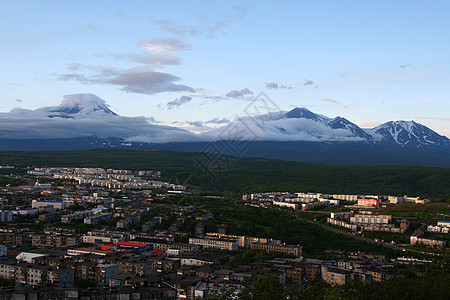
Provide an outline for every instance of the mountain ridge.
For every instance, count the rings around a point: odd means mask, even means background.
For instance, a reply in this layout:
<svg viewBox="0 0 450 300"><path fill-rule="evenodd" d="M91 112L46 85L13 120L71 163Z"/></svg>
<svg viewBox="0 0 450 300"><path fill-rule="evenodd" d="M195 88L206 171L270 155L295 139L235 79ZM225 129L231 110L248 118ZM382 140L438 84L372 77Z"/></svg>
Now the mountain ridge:
<svg viewBox="0 0 450 300"><path fill-rule="evenodd" d="M227 125L200 134L196 134L178 127L149 123L146 117L123 117L110 110L105 101L93 94L76 94L66 96L60 105L33 110L15 109L8 113L0 113L0 150L58 150L107 149L162 149L178 151L208 152L208 147L212 145L221 153L235 156L272 158L306 162L326 163L377 164L425 164L450 166L450 140L427 127L414 121L390 121L370 129L362 128L343 117L339 116L332 118L314 113L305 108L295 108L287 112L279 112L253 117L244 117L231 122Z"/></svg>
<svg viewBox="0 0 450 300"><path fill-rule="evenodd" d="M414 121L389 121L373 128L364 129L355 124L343 117L339 116L332 118L314 113L307 109L297 107L277 118L257 120L259 126L252 126L251 118L244 118L236 120L232 123L242 132L244 132L243 140L248 140L255 139L261 141L305 141L328 142L353 142L397 144L401 146L413 146L418 147L442 145L446 146L450 145L450 141L447 137L440 135L429 128L421 124ZM212 132L213 134L227 129L226 125ZM248 132L246 137L245 132L246 128Z"/></svg>

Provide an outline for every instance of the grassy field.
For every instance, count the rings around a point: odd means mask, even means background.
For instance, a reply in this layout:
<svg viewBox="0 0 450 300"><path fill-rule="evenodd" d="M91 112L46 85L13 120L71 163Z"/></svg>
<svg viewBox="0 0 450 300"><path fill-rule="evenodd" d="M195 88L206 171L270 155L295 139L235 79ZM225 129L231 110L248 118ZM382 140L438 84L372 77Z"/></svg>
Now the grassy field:
<svg viewBox="0 0 450 300"><path fill-rule="evenodd" d="M438 220L441 220L450 217L450 204L446 203L432 203L424 205L420 204L406 203L401 204L390 207L381 209L380 208L379 212L385 214L390 214L394 217L398 218L403 217L407 217L411 219L415 219L419 220L423 222L429 222L434 223Z"/></svg>

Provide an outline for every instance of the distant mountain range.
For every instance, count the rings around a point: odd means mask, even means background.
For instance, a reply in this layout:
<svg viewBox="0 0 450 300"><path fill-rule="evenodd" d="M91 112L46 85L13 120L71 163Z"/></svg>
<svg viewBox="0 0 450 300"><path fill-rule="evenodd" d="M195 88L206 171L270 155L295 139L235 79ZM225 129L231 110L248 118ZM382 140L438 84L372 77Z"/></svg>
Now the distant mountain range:
<svg viewBox="0 0 450 300"><path fill-rule="evenodd" d="M92 94L65 95L65 99L59 106L42 108L34 110L15 109L7 113L0 113L0 150L69 150L102 148L163 149L198 152L205 151L212 142L218 150L229 155L264 157L308 162L344 164L405 164L450 166L450 140L421 124L411 121L391 121L370 129L364 129L342 117L331 118L312 112L305 108L295 108L291 111L253 117L243 117L224 126L200 134L196 134L179 128L151 123L144 117L122 117L111 111L105 101Z"/></svg>
<svg viewBox="0 0 450 300"><path fill-rule="evenodd" d="M396 144L402 146L411 146L415 147L432 146L450 146L450 141L447 137L440 135L423 125L412 121L391 121L371 129L363 129L353 123L342 117L331 118L314 113L305 108L294 108L293 110L272 119L255 120L253 121L249 118L243 118L234 122L233 127L239 128L238 132L242 132L246 139L254 139L260 141L299 141L322 142L359 142L375 144ZM216 133L227 129L221 128L214 131Z"/></svg>

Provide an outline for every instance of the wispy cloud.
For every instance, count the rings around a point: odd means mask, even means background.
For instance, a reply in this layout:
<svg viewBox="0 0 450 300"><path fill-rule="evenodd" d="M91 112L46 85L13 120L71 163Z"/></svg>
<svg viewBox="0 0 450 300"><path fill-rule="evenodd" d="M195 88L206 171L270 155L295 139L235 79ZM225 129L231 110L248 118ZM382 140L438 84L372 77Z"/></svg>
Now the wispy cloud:
<svg viewBox="0 0 450 300"><path fill-rule="evenodd" d="M192 125L196 127L202 127L204 123L201 121L186 121L187 124Z"/></svg>
<svg viewBox="0 0 450 300"><path fill-rule="evenodd" d="M271 89L292 89L292 87L287 85L279 84L275 82L268 82L270 83L266 83L266 88Z"/></svg>
<svg viewBox="0 0 450 300"><path fill-rule="evenodd" d="M98 26L90 24L89 24L84 27L88 30L90 30L95 31L100 29Z"/></svg>
<svg viewBox="0 0 450 300"><path fill-rule="evenodd" d="M192 97L186 96L184 95L179 98L169 102L167 104L168 109L171 109L175 107L180 107L180 106L189 102L192 100Z"/></svg>
<svg viewBox="0 0 450 300"><path fill-rule="evenodd" d="M415 119L430 120L435 120L447 122L450 122L450 117L437 117L421 116L408 116L407 118L411 119Z"/></svg>
<svg viewBox="0 0 450 300"><path fill-rule="evenodd" d="M343 71L352 70L363 68L368 68L363 66L357 65L354 66L347 66L341 67L342 72Z"/></svg>
<svg viewBox="0 0 450 300"><path fill-rule="evenodd" d="M212 119L204 123L219 124L225 124L230 122L232 120L230 120L226 118L218 119L220 118L216 118Z"/></svg>
<svg viewBox="0 0 450 300"><path fill-rule="evenodd" d="M195 92L193 88L185 85L175 84L180 78L174 75L163 72L153 71L147 67L132 68L127 70L121 70L114 68L98 66L93 66L77 64L68 65L69 70L73 71L72 73L60 74L54 74L58 80L65 81L76 81L85 84L91 84L114 85L119 87L122 91L150 95L165 92Z"/></svg>
<svg viewBox="0 0 450 300"><path fill-rule="evenodd" d="M336 100L332 99L320 99L320 101L321 101L337 105L342 105L342 103Z"/></svg>
<svg viewBox="0 0 450 300"><path fill-rule="evenodd" d="M108 56L115 60L123 60L130 61L151 66L152 67L159 67L161 68L166 65L181 65L183 61L182 59L174 55L170 54L160 53L148 54L142 55L144 54L128 53L114 53L106 55L100 54L102 55L95 55L99 57L103 57Z"/></svg>
<svg viewBox="0 0 450 300"><path fill-rule="evenodd" d="M166 73L158 72L153 72L125 72L105 81L107 83L120 86L123 91L150 95L153 94L165 92L178 92L182 91L191 92L196 92L191 87L183 85L176 84L173 82L181 80L179 77Z"/></svg>
<svg viewBox="0 0 450 300"><path fill-rule="evenodd" d="M410 64L406 64L404 65L400 65L400 67L402 70L403 71L407 71L411 72L418 71L435 71L438 69L434 68L420 68L414 67Z"/></svg>
<svg viewBox="0 0 450 300"><path fill-rule="evenodd" d="M168 31L176 35L186 35L197 36L201 32L200 28L197 28L193 26L187 26L178 24L170 20L166 19L157 19L152 21L154 24L159 25L160 29Z"/></svg>
<svg viewBox="0 0 450 300"><path fill-rule="evenodd" d="M194 36L203 35L213 39L220 33L225 34L224 29L241 20L247 13L247 9L240 6L235 6L225 14L218 16L213 16L199 12L194 15L197 21L195 24L191 25L180 24L179 22L167 19L154 19L150 21L154 24L158 25L161 30L164 30L178 36Z"/></svg>
<svg viewBox="0 0 450 300"><path fill-rule="evenodd" d="M400 76L396 77L369 77L363 78L361 77L351 78L352 81L378 81L393 80L406 79L411 78L415 78L415 76Z"/></svg>
<svg viewBox="0 0 450 300"><path fill-rule="evenodd" d="M185 42L178 38L174 37L159 37L161 38L156 38L144 40L139 42L139 46L153 52L177 52L190 50L193 46L190 44Z"/></svg>
<svg viewBox="0 0 450 300"><path fill-rule="evenodd" d="M239 98L247 95L251 95L254 93L247 88L245 88L240 90L232 90L225 94L226 97L233 98Z"/></svg>

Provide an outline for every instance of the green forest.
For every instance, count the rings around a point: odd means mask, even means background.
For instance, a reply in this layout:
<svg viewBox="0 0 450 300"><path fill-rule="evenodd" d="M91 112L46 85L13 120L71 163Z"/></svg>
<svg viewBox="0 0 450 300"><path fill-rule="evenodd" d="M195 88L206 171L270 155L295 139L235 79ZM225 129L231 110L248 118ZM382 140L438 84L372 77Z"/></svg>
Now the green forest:
<svg viewBox="0 0 450 300"><path fill-rule="evenodd" d="M8 164L20 167L35 166L100 167L139 170L161 170L165 180L190 186L199 190L229 192L238 194L271 191L309 192L392 195L401 196L405 195L418 196L436 201L450 201L450 168L438 167L398 166L320 165L306 164L284 161L253 158L240 158L203 153L192 153L156 150L87 150L83 151L6 151L0 152L0 164Z"/></svg>

